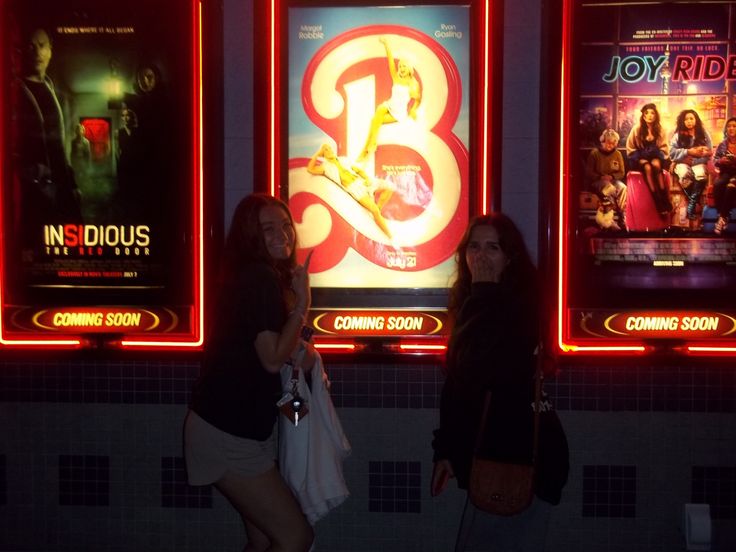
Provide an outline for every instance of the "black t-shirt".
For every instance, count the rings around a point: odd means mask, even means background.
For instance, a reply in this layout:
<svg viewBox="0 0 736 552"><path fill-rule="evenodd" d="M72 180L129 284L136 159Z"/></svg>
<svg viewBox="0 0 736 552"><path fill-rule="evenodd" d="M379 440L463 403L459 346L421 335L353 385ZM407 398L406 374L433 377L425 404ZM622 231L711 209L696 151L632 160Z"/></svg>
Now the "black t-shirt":
<svg viewBox="0 0 736 552"><path fill-rule="evenodd" d="M222 285L216 307L212 330L203 361L202 374L194 386L191 408L205 420L221 430L236 436L264 441L271 433L278 414L276 405L281 393L280 375L268 373L261 363L256 352L254 342L258 333L269 330L280 333L285 323L287 314L283 296L275 271L263 263L246 265L232 282Z"/></svg>

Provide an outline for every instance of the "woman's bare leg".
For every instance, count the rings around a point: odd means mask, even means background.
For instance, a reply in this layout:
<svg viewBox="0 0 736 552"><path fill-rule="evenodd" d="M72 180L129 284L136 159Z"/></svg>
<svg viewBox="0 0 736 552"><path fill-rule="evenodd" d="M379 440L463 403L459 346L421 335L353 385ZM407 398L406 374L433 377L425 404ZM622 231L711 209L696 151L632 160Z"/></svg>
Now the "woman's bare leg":
<svg viewBox="0 0 736 552"><path fill-rule="evenodd" d="M244 523L247 537L247 543L242 552L265 552L270 547L270 542L267 536L248 520L242 518Z"/></svg>
<svg viewBox="0 0 736 552"><path fill-rule="evenodd" d="M375 151L377 144L377 135L381 126L385 124L393 123L397 121L389 112L387 107L382 104L378 106L371 122L367 139L363 149L357 159L358 163L362 161Z"/></svg>
<svg viewBox="0 0 736 552"><path fill-rule="evenodd" d="M253 537L260 542L254 542L254 546L262 546L267 539L271 547L265 548L263 552L308 552L314 537L313 531L292 494L274 466L263 474L250 478L243 477L229 472L214 485L231 503L241 516L248 531L249 525L254 528Z"/></svg>
<svg viewBox="0 0 736 552"><path fill-rule="evenodd" d="M391 232L375 201L367 197L360 200L359 203L370 212L379 228L390 238L392 238Z"/></svg>

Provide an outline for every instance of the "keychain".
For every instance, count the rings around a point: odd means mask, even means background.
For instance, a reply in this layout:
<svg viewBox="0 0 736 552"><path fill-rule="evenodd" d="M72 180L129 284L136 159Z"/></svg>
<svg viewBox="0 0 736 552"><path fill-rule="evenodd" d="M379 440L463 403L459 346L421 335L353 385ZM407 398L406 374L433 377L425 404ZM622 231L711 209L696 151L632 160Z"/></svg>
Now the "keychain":
<svg viewBox="0 0 736 552"><path fill-rule="evenodd" d="M292 374L289 382L290 390L285 393L277 403L278 409L297 427L300 420L306 416L309 410L306 400L300 394L298 390L299 374L303 358L306 350L302 344L297 354L295 363L288 359L286 364L292 366ZM306 326L302 330L301 335L306 342L311 337L312 329Z"/></svg>

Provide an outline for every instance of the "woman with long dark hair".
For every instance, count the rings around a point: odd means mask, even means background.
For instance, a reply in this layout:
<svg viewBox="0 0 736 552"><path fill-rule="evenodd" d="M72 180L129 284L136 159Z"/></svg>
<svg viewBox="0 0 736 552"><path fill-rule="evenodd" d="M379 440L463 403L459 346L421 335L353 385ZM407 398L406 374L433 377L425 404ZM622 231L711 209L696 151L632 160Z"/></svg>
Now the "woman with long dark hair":
<svg viewBox="0 0 736 552"><path fill-rule="evenodd" d="M654 103L647 103L641 109L640 121L632 127L626 142L626 148L631 170L640 171L652 195L657 209L660 214L669 214L672 208L663 171L668 160L668 144L660 120L660 115Z"/></svg>
<svg viewBox="0 0 736 552"><path fill-rule="evenodd" d="M705 129L697 112L692 109L684 109L678 116L676 122L676 129L670 141L670 157L674 164L673 171L678 178L681 187L688 199L687 215L693 229L696 229L697 221L697 207L708 180L708 163L713 153L711 137Z"/></svg>
<svg viewBox="0 0 736 552"><path fill-rule="evenodd" d="M200 377L196 383L184 429L185 453L189 482L193 485L213 484L230 502L242 518L248 538L247 552L278 551L307 552L313 540L313 531L275 465L277 405L282 392L280 370L299 345L305 346L307 351L303 367L308 370L315 360L312 345L300 342L300 332L311 301L307 268L296 264L296 233L290 212L283 202L267 195L253 194L241 201L234 213L222 260L218 300Z"/></svg>
<svg viewBox="0 0 736 552"><path fill-rule="evenodd" d="M536 271L519 230L510 218L499 213L474 218L470 223L456 251L457 275L450 292L449 309L452 325L446 365L447 373L441 396L440 423L433 442L434 458L431 492L436 495L442 492L450 478L456 478L459 488L468 489L471 463L483 414L486 394L490 391L491 397L480 445L485 455L496 460L516 462L531 462L533 440L535 352L540 336L539 314L541 307ZM478 510L467 500L460 527L458 550L516 550L542 550L551 506L558 503L568 473L567 442L556 414L550 410L541 415L535 491L536 497L529 508L520 514L510 517L495 516ZM551 409L549 401L545 398L544 404Z"/></svg>

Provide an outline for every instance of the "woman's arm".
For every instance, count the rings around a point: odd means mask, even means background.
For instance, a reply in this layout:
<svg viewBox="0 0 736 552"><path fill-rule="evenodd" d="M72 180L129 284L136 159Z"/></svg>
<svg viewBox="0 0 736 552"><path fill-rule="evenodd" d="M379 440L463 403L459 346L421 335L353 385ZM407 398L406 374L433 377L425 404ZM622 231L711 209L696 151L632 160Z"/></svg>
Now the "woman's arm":
<svg viewBox="0 0 736 552"><path fill-rule="evenodd" d="M657 144L660 150L663 154L665 160L669 155L669 146L664 133L664 130L662 130L659 137L657 139Z"/></svg>
<svg viewBox="0 0 736 552"><path fill-rule="evenodd" d="M589 183L593 183L600 179L602 175L598 172L597 168L599 155L597 148L592 150L588 155L586 162L585 175Z"/></svg>
<svg viewBox="0 0 736 552"><path fill-rule="evenodd" d="M391 77L394 82L397 80L397 73L395 65L393 56L386 37L381 36L379 40L384 46L387 58L389 70Z"/></svg>
<svg viewBox="0 0 736 552"><path fill-rule="evenodd" d="M729 141L725 140L719 144L716 150L714 157L714 163L718 168L733 167L734 163L733 156L728 156L728 142Z"/></svg>
<svg viewBox="0 0 736 552"><path fill-rule="evenodd" d="M678 162L682 162L689 155L689 148L685 148L679 147L678 143L679 137L679 132L675 131L672 136L669 147L670 154L672 161Z"/></svg>
<svg viewBox="0 0 736 552"><path fill-rule="evenodd" d="M279 333L268 330L257 333L255 341L255 349L262 364L269 373L278 373L283 365L290 357L300 342L300 333L311 302L311 295L309 285L308 268L311 257L311 251L303 266L297 266L294 272L292 287L296 295L296 306L289 314L285 324Z"/></svg>

